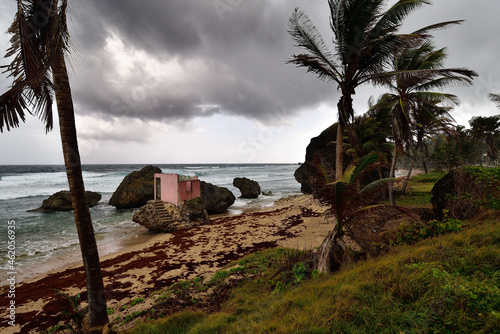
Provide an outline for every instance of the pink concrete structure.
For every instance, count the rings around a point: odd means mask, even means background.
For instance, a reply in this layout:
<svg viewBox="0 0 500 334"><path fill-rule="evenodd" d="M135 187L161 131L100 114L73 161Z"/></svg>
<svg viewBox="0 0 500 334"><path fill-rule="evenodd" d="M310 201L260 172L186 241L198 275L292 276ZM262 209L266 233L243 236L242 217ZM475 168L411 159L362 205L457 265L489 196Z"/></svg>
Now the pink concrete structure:
<svg viewBox="0 0 500 334"><path fill-rule="evenodd" d="M178 206L186 201L193 199L196 197L201 197L201 186L200 181L197 176L190 177L188 176L183 176L176 174L154 174L154 198L161 201L171 203Z"/></svg>

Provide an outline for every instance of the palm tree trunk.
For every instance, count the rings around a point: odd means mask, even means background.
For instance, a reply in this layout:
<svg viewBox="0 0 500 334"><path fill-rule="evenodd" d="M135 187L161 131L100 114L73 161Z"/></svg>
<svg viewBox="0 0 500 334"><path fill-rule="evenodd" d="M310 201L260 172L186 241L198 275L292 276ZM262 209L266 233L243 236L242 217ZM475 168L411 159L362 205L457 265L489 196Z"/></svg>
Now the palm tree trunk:
<svg viewBox="0 0 500 334"><path fill-rule="evenodd" d="M395 145L394 148L393 157L390 172L390 176L391 178L395 178L395 169L397 157L397 145ZM388 187L389 191L389 198L391 205L396 205L394 197L393 188L393 183L391 182Z"/></svg>
<svg viewBox="0 0 500 334"><path fill-rule="evenodd" d="M426 159L424 156L422 159L422 162L425 174L427 175L428 174L428 170L427 166Z"/></svg>
<svg viewBox="0 0 500 334"><path fill-rule="evenodd" d="M340 180L342 178L343 170L343 129L341 123L339 118L339 120L337 129L336 150L336 167L335 165L336 173L336 180Z"/></svg>
<svg viewBox="0 0 500 334"><path fill-rule="evenodd" d="M408 183L409 183L414 166L415 162L416 161L412 161L410 168L407 175L404 183L400 192L400 195L404 196L405 194L406 188Z"/></svg>
<svg viewBox="0 0 500 334"><path fill-rule="evenodd" d="M57 59L52 69L55 88L56 98L65 166L69 185L81 252L82 254L87 285L90 325L92 327L105 325L108 321L105 293L101 272L98 252L91 217L85 196L85 192L78 146L73 104L64 55L62 48L58 48L55 52Z"/></svg>
<svg viewBox="0 0 500 334"><path fill-rule="evenodd" d="M344 241L342 235L338 231L336 227L334 230L329 232L327 236L322 243L319 249L319 253L318 260L316 268L319 272L324 273L331 273L339 269L341 265L346 264L352 263L353 261L352 257L349 251L347 246Z"/></svg>

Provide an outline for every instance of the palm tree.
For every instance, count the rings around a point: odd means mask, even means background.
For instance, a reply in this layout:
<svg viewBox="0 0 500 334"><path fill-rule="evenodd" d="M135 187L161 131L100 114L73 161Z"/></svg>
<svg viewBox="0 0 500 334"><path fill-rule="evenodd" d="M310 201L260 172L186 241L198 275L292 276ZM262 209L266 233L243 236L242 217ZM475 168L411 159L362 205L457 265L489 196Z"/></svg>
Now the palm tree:
<svg viewBox="0 0 500 334"><path fill-rule="evenodd" d="M441 130L447 131L452 118L449 114L449 107L443 104L448 103L458 105L459 101L456 95L432 91L453 84L461 84L470 85L474 76L478 76L475 72L464 68L443 68L443 62L447 55L444 48L436 50L430 41L426 41L416 46L400 50L394 54L393 65L394 77L388 77L387 83L392 92L384 95L383 102L392 106L392 129L395 146L391 168L390 176L394 177L398 150L416 151L421 146L426 130L437 124ZM391 204L395 204L391 185L389 191Z"/></svg>
<svg viewBox="0 0 500 334"><path fill-rule="evenodd" d="M53 128L52 111L53 95L56 99L65 166L73 205L75 219L84 266L87 285L90 320L90 326L102 326L108 322L107 310L98 252L90 213L86 201L76 129L71 91L68 78L65 57L69 50L69 36L66 22L66 15L68 0L51 0L45 1L17 0L18 10L14 21L9 30L12 35L11 46L6 54L15 58L6 70L14 78L12 86L7 92L0 96L0 130L18 127L21 120L25 121L25 110L41 117L47 132Z"/></svg>
<svg viewBox="0 0 500 334"><path fill-rule="evenodd" d="M396 209L407 214L411 214L408 210L399 207L383 204L373 205L373 198L380 188L389 183L393 182L393 178L379 179L366 185L362 184L364 176L369 172L377 169L380 158L378 154L373 152L359 160L357 164L348 167L341 178L334 181L330 181L326 173L323 173L325 184L320 188L319 197L320 201L324 203L330 207L329 213L335 216L337 220L335 229L328 234L319 249L317 270L321 272L331 273L343 264L348 264L354 260L343 238L346 234L355 240L365 251L369 255L374 255L374 250L364 240L363 236L358 235L353 228L357 222L371 212L383 209Z"/></svg>
<svg viewBox="0 0 500 334"><path fill-rule="evenodd" d="M386 74L385 67L387 61L392 55L394 51L399 49L409 41L424 37L429 30L443 27L451 23L446 22L433 25L408 35L396 35L397 31L406 17L416 9L430 2L423 0L400 0L384 12L385 0L328 0L331 16L330 25L334 35L333 41L335 49L335 54L329 51L321 35L304 11L296 8L289 21L289 33L295 42L296 46L306 50L305 54L293 55L288 62L301 67L306 67L308 71L314 73L321 79L335 82L341 95L338 105L338 123L336 149L336 178L341 179L343 170L343 138L344 130L348 130L351 140L355 142L355 135L349 125L354 116L352 96L358 86L368 82L375 83Z"/></svg>
<svg viewBox="0 0 500 334"><path fill-rule="evenodd" d="M480 116L474 117L469 121L470 126L473 137L485 141L487 149L487 157L486 164L488 167L488 159L492 161L496 160L497 150L495 144L495 138L500 132L500 114L495 116L485 117Z"/></svg>

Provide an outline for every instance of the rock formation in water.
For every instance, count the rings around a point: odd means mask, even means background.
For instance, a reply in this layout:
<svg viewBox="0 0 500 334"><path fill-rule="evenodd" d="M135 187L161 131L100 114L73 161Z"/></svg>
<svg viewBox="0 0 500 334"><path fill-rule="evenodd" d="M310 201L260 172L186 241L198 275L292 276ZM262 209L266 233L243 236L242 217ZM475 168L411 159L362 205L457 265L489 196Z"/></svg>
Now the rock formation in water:
<svg viewBox="0 0 500 334"><path fill-rule="evenodd" d="M72 204L71 195L69 191L59 191L43 201L42 205L39 209L29 210L29 212L37 212L48 213L60 211L69 211L73 210ZM85 194L88 206L92 207L98 204L102 197L101 194L94 192L90 191L86 191Z"/></svg>
<svg viewBox="0 0 500 334"><path fill-rule="evenodd" d="M201 181L201 198L206 209L209 214L215 214L222 213L226 212L229 207L234 203L236 199L233 193L228 189L224 187L220 187L203 181Z"/></svg>
<svg viewBox="0 0 500 334"><path fill-rule="evenodd" d="M258 182L249 179L244 177L245 178L235 178L233 181L233 186L234 186L240 190L241 194L241 198L250 198L248 199L257 198L261 193L261 188Z"/></svg>
<svg viewBox="0 0 500 334"><path fill-rule="evenodd" d="M113 194L109 202L109 204L118 208L137 208L146 204L149 200L153 200L154 196L154 174L162 172L160 168L150 165L143 168L139 171L135 171L126 176Z"/></svg>

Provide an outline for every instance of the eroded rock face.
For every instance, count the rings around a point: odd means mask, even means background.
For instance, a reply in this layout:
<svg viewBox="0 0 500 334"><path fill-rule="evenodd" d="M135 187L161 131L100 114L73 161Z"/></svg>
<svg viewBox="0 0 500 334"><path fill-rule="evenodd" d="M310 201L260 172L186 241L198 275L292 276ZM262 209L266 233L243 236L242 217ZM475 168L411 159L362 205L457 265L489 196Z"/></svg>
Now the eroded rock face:
<svg viewBox="0 0 500 334"><path fill-rule="evenodd" d="M301 183L301 192L307 194L314 194L315 192L316 178L322 177L321 172L318 167L318 163L324 168L328 175L332 177L335 177L336 159L336 148L337 124L334 124L322 132L319 136L312 138L306 149L306 153L305 162L295 171L294 176L297 182ZM344 154L343 160L344 170L348 167L352 160L350 156Z"/></svg>
<svg viewBox="0 0 500 334"><path fill-rule="evenodd" d="M192 200L186 202L178 207L173 204L159 201L150 201L136 212L133 217L133 221L145 227L153 232L157 232L170 233L177 230L187 229L202 225L209 224L210 220L200 197L197 197Z"/></svg>
<svg viewBox="0 0 500 334"><path fill-rule="evenodd" d="M109 202L109 204L118 208L137 208L146 204L149 200L153 200L154 196L154 174L162 172L160 168L151 165L145 167L139 171L135 171L126 176L113 194Z"/></svg>
<svg viewBox="0 0 500 334"><path fill-rule="evenodd" d="M261 193L261 188L258 182L251 180L247 178L235 178L233 181L233 186L234 186L240 190L241 194L241 198L257 198Z"/></svg>
<svg viewBox="0 0 500 334"><path fill-rule="evenodd" d="M50 196L48 199L44 200L41 207L33 210L29 210L29 212L37 212L48 213L60 211L69 211L73 210L72 204L71 195L69 191L60 191ZM90 191L86 191L85 193L88 206L92 207L98 204L102 197L101 194L94 192Z"/></svg>
<svg viewBox="0 0 500 334"><path fill-rule="evenodd" d="M203 181L201 181L201 198L206 209L209 214L215 214L222 213L226 212L229 207L234 203L236 199L233 193L228 189L224 187L220 187Z"/></svg>

